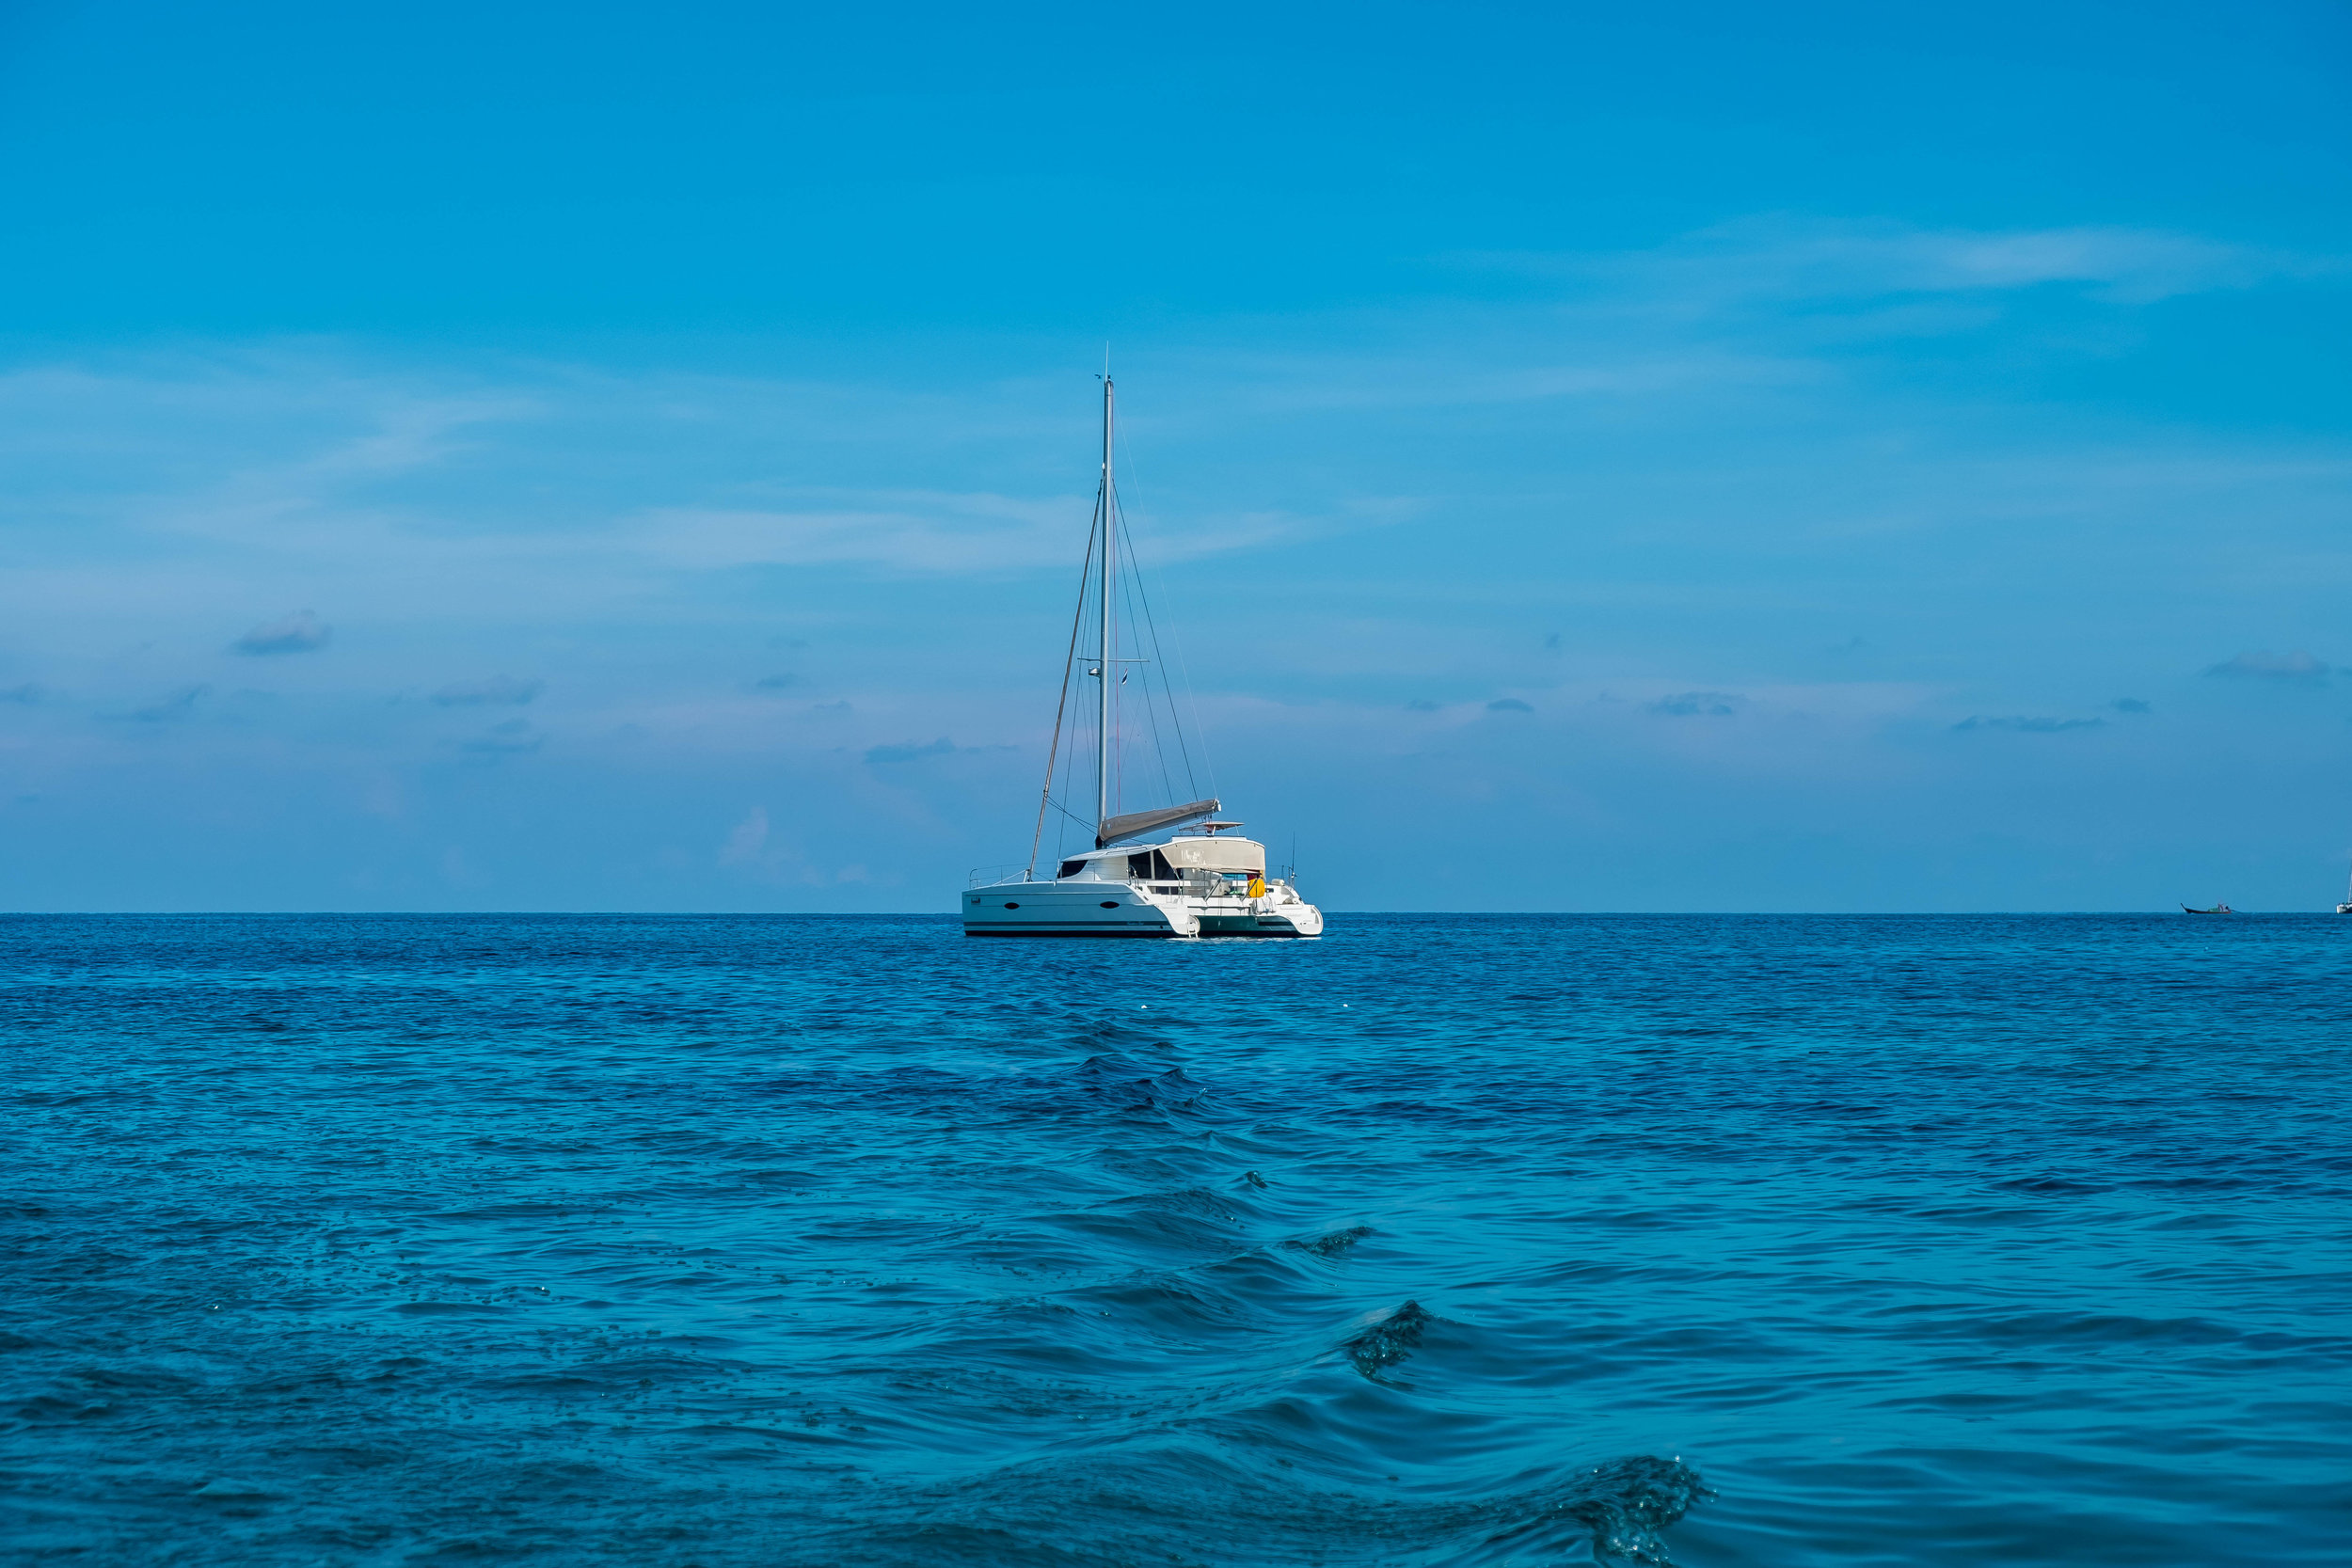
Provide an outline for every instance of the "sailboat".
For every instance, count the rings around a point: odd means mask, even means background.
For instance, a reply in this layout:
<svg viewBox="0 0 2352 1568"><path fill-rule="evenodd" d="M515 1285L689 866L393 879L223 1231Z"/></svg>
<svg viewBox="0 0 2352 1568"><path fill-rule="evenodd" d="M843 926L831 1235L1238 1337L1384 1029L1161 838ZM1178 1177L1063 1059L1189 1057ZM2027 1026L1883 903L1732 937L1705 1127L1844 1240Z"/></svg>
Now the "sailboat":
<svg viewBox="0 0 2352 1568"><path fill-rule="evenodd" d="M2336 912L2340 915L2352 914L2352 879L2348 879L2346 900L2336 905Z"/></svg>
<svg viewBox="0 0 2352 1568"><path fill-rule="evenodd" d="M1107 372L1103 378L1103 426L1100 480L1029 862L1015 873L974 872L960 898L966 936L1317 937L1324 931L1323 913L1296 891L1295 867L1271 877L1264 845L1235 833L1245 823L1219 817L1223 803L1214 795L1128 811L1121 738L1130 734L1152 736L1164 799L1173 794L1179 769L1199 794L1192 769L1196 744L1186 740L1143 583L1129 562L1133 553L1119 503L1114 461L1115 389ZM1094 742L1092 800L1072 800L1076 734L1090 718ZM1079 847L1054 855L1050 877L1038 875L1048 815L1065 834L1073 826L1084 835ZM1066 728L1074 742L1068 756L1061 746ZM1082 684L1094 681L1091 705ZM1081 654L1082 632L1092 646Z"/></svg>

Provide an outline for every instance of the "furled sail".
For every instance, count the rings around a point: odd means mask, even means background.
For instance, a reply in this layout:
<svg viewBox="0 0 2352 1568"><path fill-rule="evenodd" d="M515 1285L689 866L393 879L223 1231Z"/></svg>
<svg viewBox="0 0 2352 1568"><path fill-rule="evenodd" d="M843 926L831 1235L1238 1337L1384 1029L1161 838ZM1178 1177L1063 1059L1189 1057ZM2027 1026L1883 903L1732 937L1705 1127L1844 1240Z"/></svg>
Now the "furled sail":
<svg viewBox="0 0 2352 1568"><path fill-rule="evenodd" d="M1096 840L1096 848L1106 847L1122 839L1189 819L1209 815L1220 809L1220 802L1214 798L1182 805L1127 814L1110 817L1102 822Z"/></svg>

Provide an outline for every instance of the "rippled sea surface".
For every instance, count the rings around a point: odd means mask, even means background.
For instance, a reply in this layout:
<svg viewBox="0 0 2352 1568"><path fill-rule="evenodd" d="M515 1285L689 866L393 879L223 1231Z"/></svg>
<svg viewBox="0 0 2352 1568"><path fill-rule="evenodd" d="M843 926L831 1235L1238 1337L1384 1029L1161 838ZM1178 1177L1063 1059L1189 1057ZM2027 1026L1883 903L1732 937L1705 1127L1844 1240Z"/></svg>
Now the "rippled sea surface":
<svg viewBox="0 0 2352 1568"><path fill-rule="evenodd" d="M1321 942L972 942L941 918L13 918L0 921L5 1281L0 1281L0 1544L13 1560L116 1563L1148 1564L2339 1564L2352 1559L2351 919L1340 916Z"/></svg>

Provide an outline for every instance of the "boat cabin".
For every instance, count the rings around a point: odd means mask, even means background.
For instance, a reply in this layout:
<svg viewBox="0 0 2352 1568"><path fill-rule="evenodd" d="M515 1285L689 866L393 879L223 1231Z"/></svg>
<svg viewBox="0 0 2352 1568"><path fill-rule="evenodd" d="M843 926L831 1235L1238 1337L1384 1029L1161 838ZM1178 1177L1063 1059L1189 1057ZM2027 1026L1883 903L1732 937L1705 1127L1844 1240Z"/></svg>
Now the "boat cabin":
<svg viewBox="0 0 2352 1568"><path fill-rule="evenodd" d="M1124 882L1201 881L1231 877L1263 878L1265 866L1264 846L1248 839L1205 835L1180 835L1157 846L1120 846L1088 852L1060 862L1056 879Z"/></svg>

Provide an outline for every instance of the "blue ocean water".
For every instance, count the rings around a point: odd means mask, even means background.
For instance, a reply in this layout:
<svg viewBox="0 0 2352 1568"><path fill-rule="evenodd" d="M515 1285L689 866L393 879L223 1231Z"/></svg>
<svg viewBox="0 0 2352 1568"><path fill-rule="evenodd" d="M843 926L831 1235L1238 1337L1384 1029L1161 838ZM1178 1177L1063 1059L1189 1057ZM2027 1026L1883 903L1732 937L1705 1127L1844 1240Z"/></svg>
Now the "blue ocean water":
<svg viewBox="0 0 2352 1568"><path fill-rule="evenodd" d="M949 918L17 917L0 921L6 1178L0 1466L11 1558L91 1563L1174 1564L2337 1564L2352 1559L2352 1162L2345 993L2352 919L1340 916L1321 942L969 942Z"/></svg>

